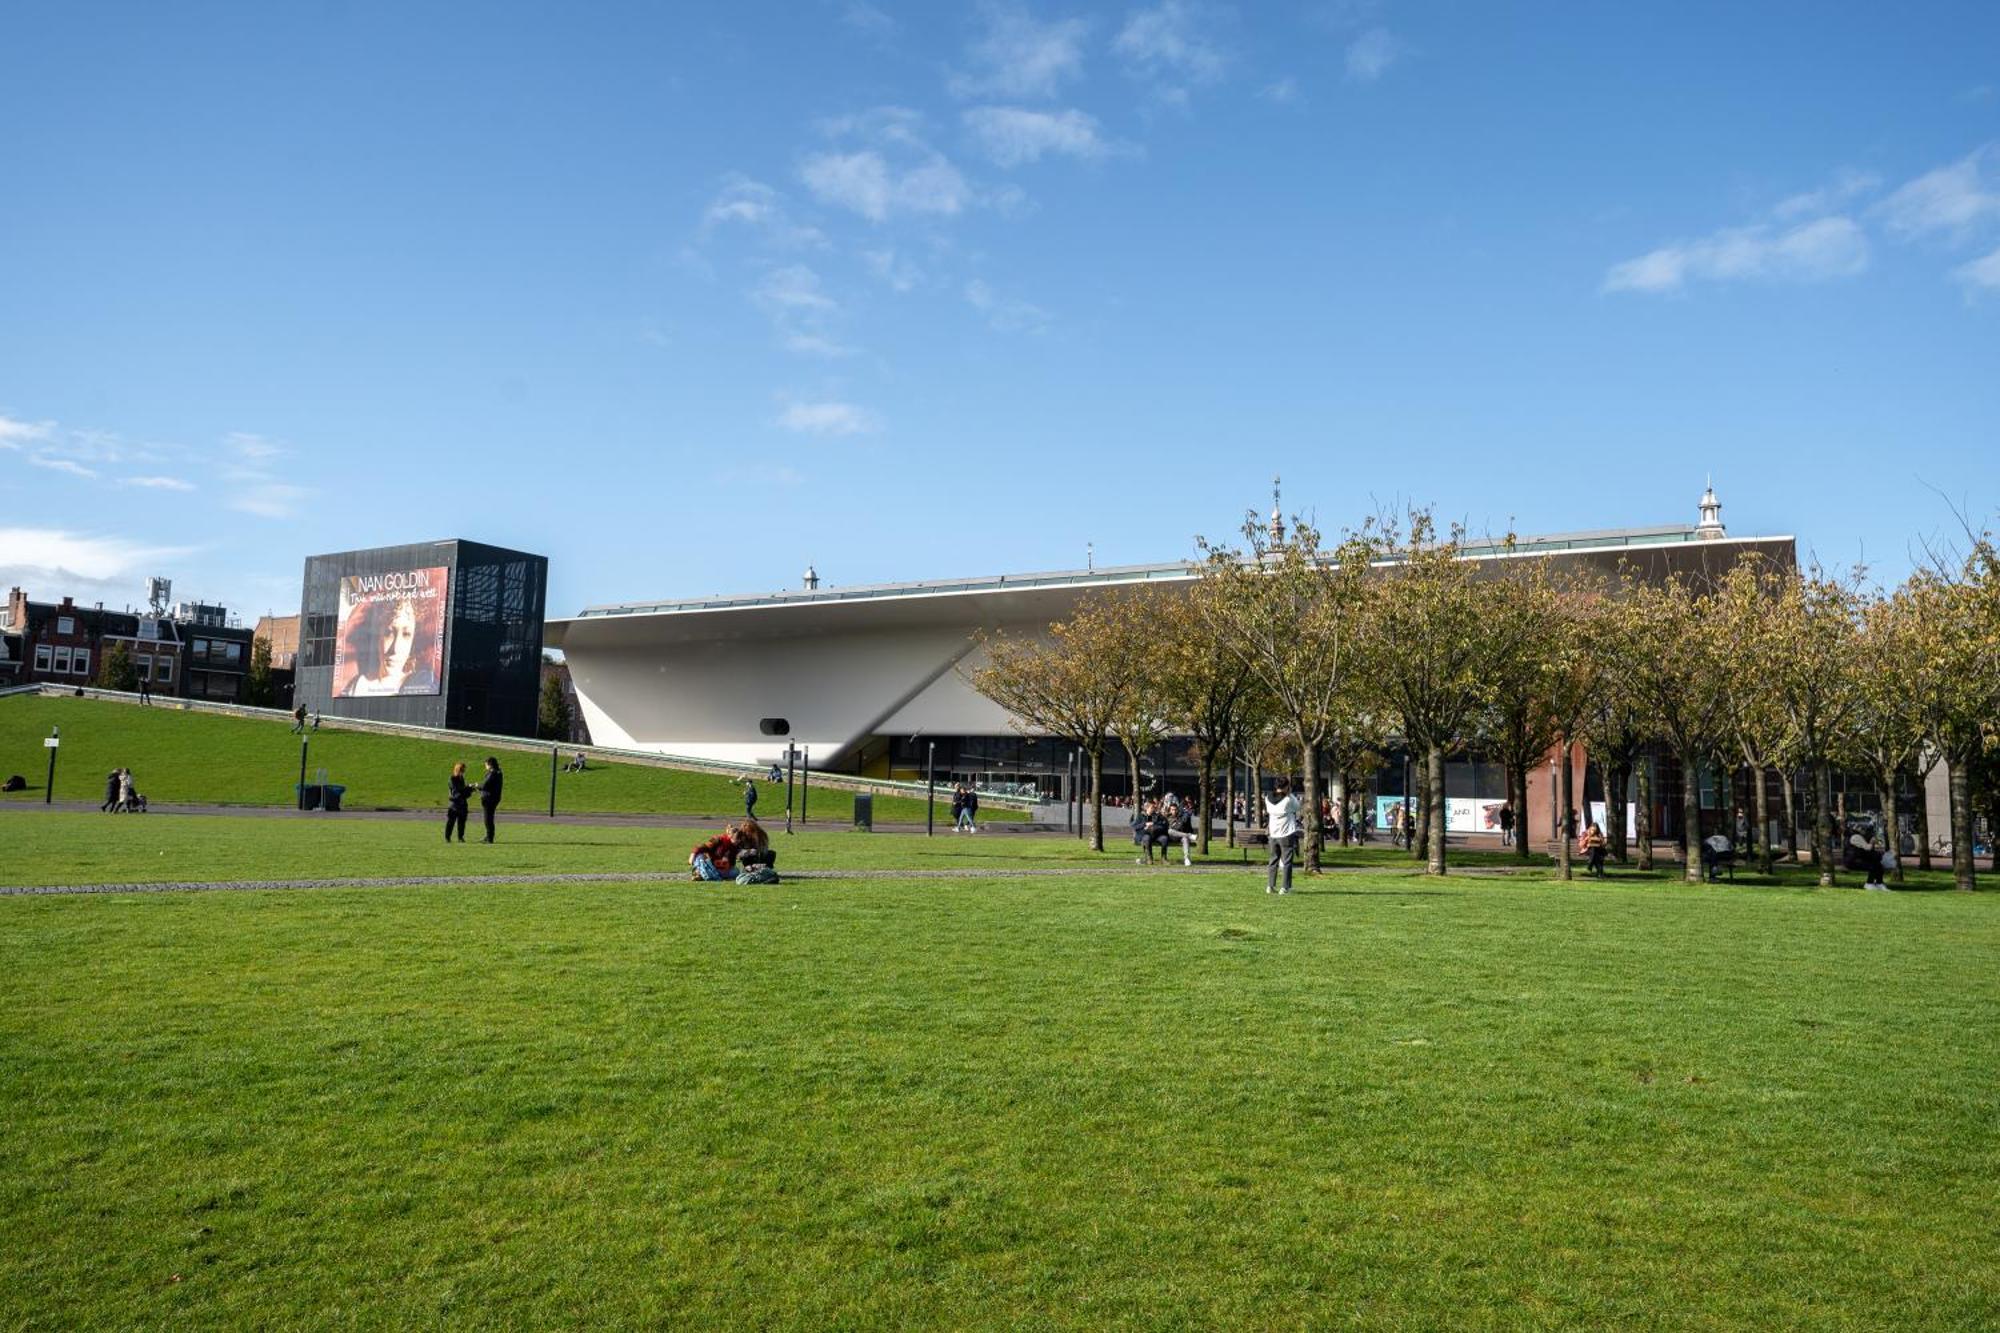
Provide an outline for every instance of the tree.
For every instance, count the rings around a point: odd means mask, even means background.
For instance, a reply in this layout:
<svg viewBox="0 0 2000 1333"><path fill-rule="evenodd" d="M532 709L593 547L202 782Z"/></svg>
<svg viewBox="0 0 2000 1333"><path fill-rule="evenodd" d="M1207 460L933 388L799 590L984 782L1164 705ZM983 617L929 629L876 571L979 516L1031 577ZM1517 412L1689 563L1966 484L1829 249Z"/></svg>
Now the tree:
<svg viewBox="0 0 2000 1333"><path fill-rule="evenodd" d="M253 640L243 691L243 703L256 707L274 707L276 700L276 692L272 674L272 650L269 635L258 635Z"/></svg>
<svg viewBox="0 0 2000 1333"><path fill-rule="evenodd" d="M1463 534L1456 526L1440 537L1428 512L1411 512L1406 539L1392 543L1391 562L1373 597L1368 670L1385 705L1400 718L1405 741L1424 755L1427 826L1427 874L1447 874L1446 845L1445 755L1460 746L1489 704L1499 641L1483 618L1484 589L1476 586L1476 567L1460 558Z"/></svg>
<svg viewBox="0 0 2000 1333"><path fill-rule="evenodd" d="M572 715L566 692L559 672L549 671L544 674L538 708L538 734L543 740L567 740L571 732Z"/></svg>
<svg viewBox="0 0 2000 1333"><path fill-rule="evenodd" d="M1954 567L1941 560L1913 575L1903 591L1912 613L1925 628L1928 649L1913 676L1928 738L1947 765L1954 884L1963 891L1977 888L1973 854L1973 772L1984 750L1995 741L1996 718L2000 718L2000 559L1990 538L1982 536L1974 541L1972 553Z"/></svg>
<svg viewBox="0 0 2000 1333"><path fill-rule="evenodd" d="M1725 743L1750 774L1754 810L1753 843L1761 872L1768 875L1773 871L1773 850L1770 845L1766 770L1785 761L1792 728L1778 692L1779 671L1775 656L1787 650L1782 626L1785 609L1778 594L1782 579L1752 556L1737 563L1719 581L1713 597L1714 614L1706 625L1718 663Z"/></svg>
<svg viewBox="0 0 2000 1333"><path fill-rule="evenodd" d="M1253 520L1244 526L1249 552L1201 543L1209 557L1198 571L1212 589L1194 602L1213 644L1259 685L1303 763L1307 874L1319 873L1323 831L1319 811L1318 752L1339 725L1350 718L1357 705L1357 669L1368 601L1368 568L1375 547L1365 534L1352 534L1332 551L1322 550L1319 532L1295 516L1291 542L1269 545Z"/></svg>
<svg viewBox="0 0 2000 1333"><path fill-rule="evenodd" d="M1249 676L1207 636L1212 617L1198 604L1202 599L1219 595L1220 584L1205 580L1197 582L1185 597L1172 598L1153 608L1166 636L1152 654L1153 668L1171 725L1190 736L1199 773L1197 802L1200 851L1206 856L1210 846L1215 761L1228 758L1236 719L1249 689Z"/></svg>
<svg viewBox="0 0 2000 1333"><path fill-rule="evenodd" d="M1122 631L1123 613L1100 598L1087 598L1069 620L1051 625L1046 639L992 633L981 637L987 663L969 674L972 687L1010 713L1016 730L1054 735L1074 745L1089 758L1093 850L1103 851L1103 753L1127 694L1135 686Z"/></svg>
<svg viewBox="0 0 2000 1333"><path fill-rule="evenodd" d="M1882 790L1885 847L1898 853L1894 878L1902 882L1901 833L1897 799L1898 783L1905 774L1912 775L1921 797L1924 781L1935 762L1935 751L1928 745L1920 679L1927 651L1927 631L1907 597L1874 597L1863 606L1855 656L1854 681L1857 701L1852 725L1845 738L1842 757L1874 774Z"/></svg>
<svg viewBox="0 0 2000 1333"><path fill-rule="evenodd" d="M123 641L114 641L108 651L104 653L99 669L98 684L103 689L130 692L137 691L139 683L136 667L128 647Z"/></svg>
<svg viewBox="0 0 2000 1333"><path fill-rule="evenodd" d="M1714 611L1708 599L1697 595L1683 578L1675 577L1661 583L1648 583L1627 573L1615 623L1624 642L1619 671L1623 689L1631 705L1674 750L1683 769L1683 819L1687 851L1684 872L1687 882L1700 882L1699 845L1701 837L1698 776L1701 759L1713 752L1723 728L1723 710L1713 636L1703 633L1703 622ZM1642 798L1650 801L1650 785L1642 772ZM1642 844L1642 864L1650 859L1649 840Z"/></svg>
<svg viewBox="0 0 2000 1333"><path fill-rule="evenodd" d="M1809 768L1815 791L1812 849L1820 886L1834 885L1841 833L1832 828L1831 769L1858 702L1854 682L1854 655L1859 619L1859 596L1855 582L1828 576L1816 569L1808 572L1788 572L1777 577L1769 651L1764 654L1759 668L1769 673L1777 707L1788 727L1787 745L1798 761Z"/></svg>

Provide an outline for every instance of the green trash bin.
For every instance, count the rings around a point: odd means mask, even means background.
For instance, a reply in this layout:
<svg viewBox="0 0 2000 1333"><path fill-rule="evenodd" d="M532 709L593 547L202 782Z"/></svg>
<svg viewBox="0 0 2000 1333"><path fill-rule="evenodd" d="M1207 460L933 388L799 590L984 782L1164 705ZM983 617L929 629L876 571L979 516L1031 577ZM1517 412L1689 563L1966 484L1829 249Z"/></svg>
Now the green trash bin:
<svg viewBox="0 0 2000 1333"><path fill-rule="evenodd" d="M872 809L874 796L870 793L857 793L854 798L854 807L853 824L856 829L862 831L872 831L873 816Z"/></svg>

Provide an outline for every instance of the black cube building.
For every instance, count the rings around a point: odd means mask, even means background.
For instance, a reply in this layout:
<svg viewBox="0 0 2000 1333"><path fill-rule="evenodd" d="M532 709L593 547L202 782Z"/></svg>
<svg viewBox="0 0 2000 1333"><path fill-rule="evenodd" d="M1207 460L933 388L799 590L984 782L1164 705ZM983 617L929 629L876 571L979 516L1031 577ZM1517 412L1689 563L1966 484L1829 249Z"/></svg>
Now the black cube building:
<svg viewBox="0 0 2000 1333"><path fill-rule="evenodd" d="M456 539L313 556L305 561L295 695L298 704L333 715L517 736L532 736L536 728L547 569L547 557Z"/></svg>

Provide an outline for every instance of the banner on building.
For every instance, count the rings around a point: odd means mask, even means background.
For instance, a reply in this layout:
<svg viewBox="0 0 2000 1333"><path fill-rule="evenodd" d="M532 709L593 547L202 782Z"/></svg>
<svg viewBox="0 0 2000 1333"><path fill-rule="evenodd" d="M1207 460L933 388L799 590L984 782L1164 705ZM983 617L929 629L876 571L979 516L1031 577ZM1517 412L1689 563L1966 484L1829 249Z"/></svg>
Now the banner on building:
<svg viewBox="0 0 2000 1333"><path fill-rule="evenodd" d="M1500 831L1499 812L1506 802L1497 798L1446 798L1446 830L1451 833L1489 833L1497 836ZM1378 796L1376 800L1376 827L1384 829L1392 827L1393 812L1402 804L1402 797ZM1410 818L1416 818L1416 806L1413 799L1410 808Z"/></svg>
<svg viewBox="0 0 2000 1333"><path fill-rule="evenodd" d="M339 630L336 638L332 693L336 697L383 697L438 694L441 688L444 627L448 606L448 567L432 566L382 573L344 576L339 583Z"/></svg>

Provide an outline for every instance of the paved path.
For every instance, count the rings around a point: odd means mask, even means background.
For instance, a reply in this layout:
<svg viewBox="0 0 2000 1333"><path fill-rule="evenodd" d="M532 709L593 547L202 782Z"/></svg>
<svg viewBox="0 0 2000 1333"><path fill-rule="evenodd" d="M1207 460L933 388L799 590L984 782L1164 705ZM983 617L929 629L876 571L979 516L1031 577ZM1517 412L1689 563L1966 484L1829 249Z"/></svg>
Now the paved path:
<svg viewBox="0 0 2000 1333"><path fill-rule="evenodd" d="M158 881L125 883L22 885L0 885L0 896L51 896L92 894L242 891L477 885L519 885L613 883L676 883L705 888L685 872L621 872L526 873L487 875L347 877L204 881ZM1138 876L1149 872L1148 867L1083 865L1076 866L927 869L890 869L808 870L783 872L784 881L832 881L908 879L937 880L1014 879L1089 876ZM1262 866L1210 865L1171 868L1176 874L1243 874L1247 868L1262 871ZM1360 867L1328 867L1328 873ZM1158 867L1152 867L1149 873L1165 873Z"/></svg>

